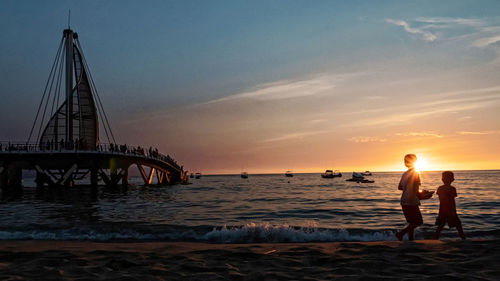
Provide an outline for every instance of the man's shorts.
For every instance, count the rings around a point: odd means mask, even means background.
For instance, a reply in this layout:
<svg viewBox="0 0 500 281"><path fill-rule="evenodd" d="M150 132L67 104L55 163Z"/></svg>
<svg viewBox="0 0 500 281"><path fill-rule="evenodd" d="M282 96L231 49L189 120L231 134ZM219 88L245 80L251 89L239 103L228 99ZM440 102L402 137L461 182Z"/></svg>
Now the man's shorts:
<svg viewBox="0 0 500 281"><path fill-rule="evenodd" d="M402 205L402 209L407 222L416 226L419 226L423 224L423 221L421 213L418 205Z"/></svg>

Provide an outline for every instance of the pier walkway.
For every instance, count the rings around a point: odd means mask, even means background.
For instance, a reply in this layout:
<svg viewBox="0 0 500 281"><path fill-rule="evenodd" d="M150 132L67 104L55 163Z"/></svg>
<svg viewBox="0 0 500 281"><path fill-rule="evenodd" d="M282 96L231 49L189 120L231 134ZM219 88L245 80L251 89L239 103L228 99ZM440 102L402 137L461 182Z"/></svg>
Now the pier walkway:
<svg viewBox="0 0 500 281"><path fill-rule="evenodd" d="M187 180L186 173L180 165L168 155L163 155L153 148L145 149L139 146L132 146L100 143L96 150L86 150L80 149L76 146L46 146L35 143L31 144L0 142L0 187L3 193L10 193L22 187L22 170L36 170L36 187L53 186L71 186L77 181L85 179L87 175L91 175L89 185L96 186L102 181L106 186L111 187L121 184L127 187L128 181L129 167L136 165L145 185L150 185L154 183L158 185L166 185L178 183Z"/></svg>

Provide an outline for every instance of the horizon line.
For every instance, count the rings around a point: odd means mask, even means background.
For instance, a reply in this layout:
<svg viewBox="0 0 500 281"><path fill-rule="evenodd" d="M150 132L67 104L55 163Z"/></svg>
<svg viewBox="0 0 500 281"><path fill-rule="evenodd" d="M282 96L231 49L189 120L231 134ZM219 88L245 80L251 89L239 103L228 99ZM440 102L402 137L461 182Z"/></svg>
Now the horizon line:
<svg viewBox="0 0 500 281"><path fill-rule="evenodd" d="M474 171L500 171L500 168L496 168L492 169L465 169L467 170L462 169L452 170L453 169L433 170L425 170L419 172L438 172L451 170L455 172ZM227 176L240 175L240 173L220 173L222 174L214 173L204 174L200 172L203 176ZM247 171L247 174L252 175L278 175L286 173L284 172L260 173L248 173ZM403 172L406 170L394 170L390 171L371 171L369 172L376 173L388 173L399 172ZM294 173L293 171L293 174L320 174L324 172L300 172ZM350 173L352 172L339 171L342 173Z"/></svg>

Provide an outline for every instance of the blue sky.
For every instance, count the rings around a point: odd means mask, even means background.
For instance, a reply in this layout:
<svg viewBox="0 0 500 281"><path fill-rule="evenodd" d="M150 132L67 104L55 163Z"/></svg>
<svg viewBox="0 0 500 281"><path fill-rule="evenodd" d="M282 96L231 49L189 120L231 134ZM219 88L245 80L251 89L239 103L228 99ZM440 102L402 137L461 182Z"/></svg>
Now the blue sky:
<svg viewBox="0 0 500 281"><path fill-rule="evenodd" d="M491 145L498 140L498 88L500 43L500 1L79 1L1 1L0 6L0 94L3 100L1 106L0 139L22 139L26 138L63 30L67 24L67 10L71 9L71 27L78 33L93 75L117 136L123 142L160 146L191 166L201 170L208 166L215 172L240 170L306 169L333 166L351 168L358 166L389 167L392 160L377 162L375 153L368 159L353 161L347 152L328 155L321 153L333 146L340 150L367 155L397 146L394 157L413 147L430 154L442 152L447 143L462 143L462 147ZM435 159L443 162L473 162L482 167L493 164L487 153L478 151L468 158L456 160ZM429 150L418 148L419 138L442 146ZM482 132L482 140L465 140L461 132ZM409 103L421 106L402 111ZM306 158L303 165L290 164Z"/></svg>

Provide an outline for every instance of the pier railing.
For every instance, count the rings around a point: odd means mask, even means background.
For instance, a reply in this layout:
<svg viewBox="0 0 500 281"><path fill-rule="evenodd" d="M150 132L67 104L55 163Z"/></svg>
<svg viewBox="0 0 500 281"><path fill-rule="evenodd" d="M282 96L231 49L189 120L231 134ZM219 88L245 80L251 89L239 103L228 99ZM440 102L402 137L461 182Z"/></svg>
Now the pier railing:
<svg viewBox="0 0 500 281"><path fill-rule="evenodd" d="M132 146L124 144L101 143L94 149L89 148L88 146L84 146L76 142L68 143L66 144L62 142L58 143L48 142L44 144L38 143L14 142L4 141L0 141L0 153L64 153L75 152L94 153L113 154L129 156L137 156L162 161L171 165L180 170L181 168L175 160L168 155L165 155L159 152L157 148L150 147L146 148L139 146Z"/></svg>

